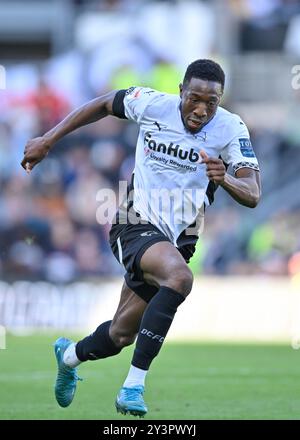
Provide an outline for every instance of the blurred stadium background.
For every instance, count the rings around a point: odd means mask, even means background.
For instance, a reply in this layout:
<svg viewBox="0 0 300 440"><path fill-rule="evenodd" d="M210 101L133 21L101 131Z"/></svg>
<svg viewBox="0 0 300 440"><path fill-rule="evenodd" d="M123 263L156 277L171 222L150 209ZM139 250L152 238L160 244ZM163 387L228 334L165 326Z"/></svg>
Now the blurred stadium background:
<svg viewBox="0 0 300 440"><path fill-rule="evenodd" d="M119 180L129 180L133 169L137 126L112 117L85 127L59 142L48 157L28 176L20 166L26 141L45 132L77 106L113 88L124 88L134 85L145 85L171 93L177 93L179 83L188 64L198 58L210 57L221 63L227 75L226 93L221 105L242 116L251 131L252 142L261 166L263 197L258 209L252 210L238 206L222 189L217 190L215 204L207 211L204 231L191 264L196 280L192 293L177 316L170 334L170 339L217 341L281 342L298 348L300 339L300 81L296 74L300 72L300 0L196 0L174 1L122 0L0 0L0 62L2 66L0 128L0 323L2 327L2 347L8 332L7 350L0 351L0 356L8 362L7 371L0 376L1 383L5 384L10 367L10 346L18 346L20 335L63 330L83 333L94 328L98 323L111 318L118 301L123 271L114 258L108 243L109 225L101 226L96 222L97 191L103 187L117 190ZM8 381L7 395L12 384Z"/></svg>

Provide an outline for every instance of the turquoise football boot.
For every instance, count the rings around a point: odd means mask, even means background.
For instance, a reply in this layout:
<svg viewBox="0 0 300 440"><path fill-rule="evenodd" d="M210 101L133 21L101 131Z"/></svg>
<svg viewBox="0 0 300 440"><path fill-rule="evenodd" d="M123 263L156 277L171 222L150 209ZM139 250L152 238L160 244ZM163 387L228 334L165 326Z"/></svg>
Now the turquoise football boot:
<svg viewBox="0 0 300 440"><path fill-rule="evenodd" d="M116 399L115 404L117 411L125 415L128 413L132 415L142 417L146 414L148 410L143 399L144 387L142 386L129 387L131 388L122 387Z"/></svg>
<svg viewBox="0 0 300 440"><path fill-rule="evenodd" d="M77 368L72 368L63 363L63 357L64 353L68 347L73 341L63 337L61 337L54 342L54 347L58 368L58 372L55 385L55 396L58 404L62 407L66 407L70 405L74 397L78 380L83 380L77 376Z"/></svg>

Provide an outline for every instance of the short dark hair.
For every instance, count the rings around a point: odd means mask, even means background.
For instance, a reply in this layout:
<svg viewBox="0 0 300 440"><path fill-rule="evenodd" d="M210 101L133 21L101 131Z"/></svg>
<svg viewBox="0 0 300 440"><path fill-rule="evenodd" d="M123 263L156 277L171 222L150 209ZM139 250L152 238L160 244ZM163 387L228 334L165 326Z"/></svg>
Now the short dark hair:
<svg viewBox="0 0 300 440"><path fill-rule="evenodd" d="M192 78L197 78L205 80L214 81L220 83L223 90L225 85L225 74L223 70L220 65L212 60L206 59L200 59L193 62L188 66L183 79L183 85L187 84Z"/></svg>

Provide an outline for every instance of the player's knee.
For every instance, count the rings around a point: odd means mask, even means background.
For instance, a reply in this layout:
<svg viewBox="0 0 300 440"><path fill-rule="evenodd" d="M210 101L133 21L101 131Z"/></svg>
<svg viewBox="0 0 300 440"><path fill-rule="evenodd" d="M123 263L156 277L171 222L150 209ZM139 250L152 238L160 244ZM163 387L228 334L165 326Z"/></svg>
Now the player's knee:
<svg viewBox="0 0 300 440"><path fill-rule="evenodd" d="M173 269L170 273L170 275L166 283L167 286L175 290L180 293L185 297L191 292L193 283L193 275L190 269L186 265L182 265Z"/></svg>

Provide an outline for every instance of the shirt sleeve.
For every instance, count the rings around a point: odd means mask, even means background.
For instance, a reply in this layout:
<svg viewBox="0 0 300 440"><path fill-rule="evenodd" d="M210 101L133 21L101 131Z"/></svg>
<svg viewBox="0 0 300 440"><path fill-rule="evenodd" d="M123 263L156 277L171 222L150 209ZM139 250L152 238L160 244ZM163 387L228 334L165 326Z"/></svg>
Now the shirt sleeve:
<svg viewBox="0 0 300 440"><path fill-rule="evenodd" d="M224 162L231 165L233 170L235 174L239 168L251 168L255 170L259 170L259 165L254 151L251 142L249 132L246 126L242 120L236 115L236 117L232 125L232 129L231 140L221 152L221 156Z"/></svg>
<svg viewBox="0 0 300 440"><path fill-rule="evenodd" d="M160 93L152 89L143 87L132 87L127 90L124 98L124 102L125 114L127 118L132 120L138 123L140 123L148 106L160 96Z"/></svg>

